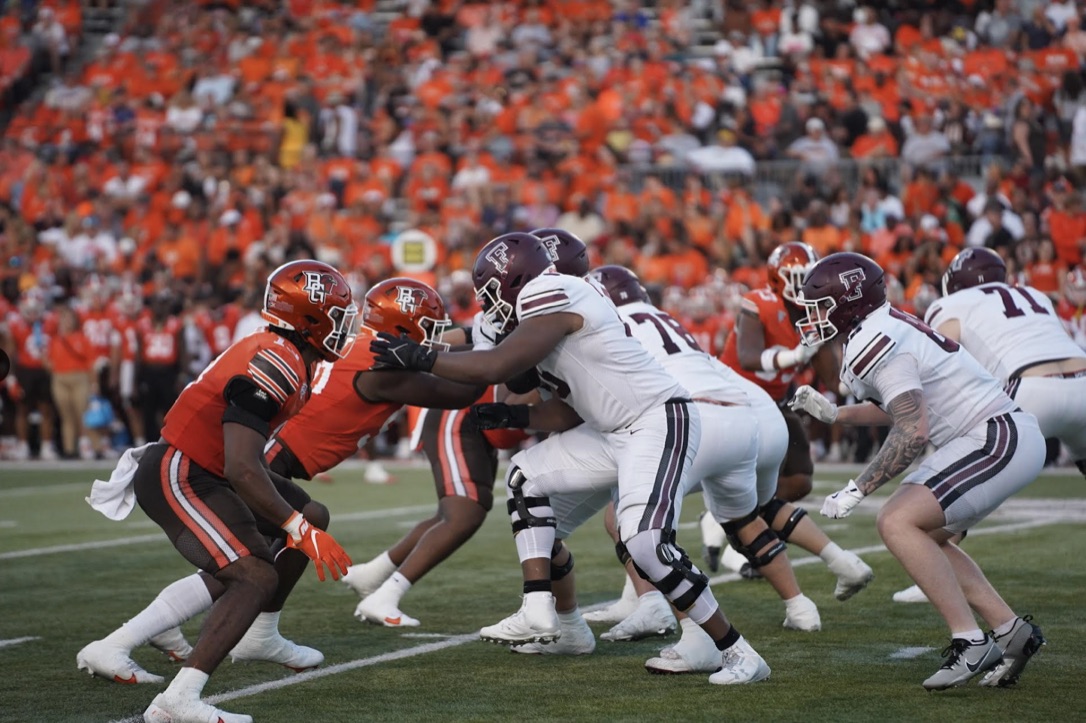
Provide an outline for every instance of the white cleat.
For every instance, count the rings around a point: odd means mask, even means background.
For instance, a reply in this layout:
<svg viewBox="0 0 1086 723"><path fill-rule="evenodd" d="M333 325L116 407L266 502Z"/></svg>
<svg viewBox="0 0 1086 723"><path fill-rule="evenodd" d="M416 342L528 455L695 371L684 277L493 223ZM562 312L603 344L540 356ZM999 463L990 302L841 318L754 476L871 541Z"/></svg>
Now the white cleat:
<svg viewBox="0 0 1086 723"><path fill-rule="evenodd" d="M661 674L714 673L721 668L721 654L710 637L699 629L692 633L685 631L681 640L673 646L668 646L662 649L659 656L646 661L645 666L649 673Z"/></svg>
<svg viewBox="0 0 1086 723"><path fill-rule="evenodd" d="M380 462L372 461L367 464L365 473L363 478L365 482L372 484L388 484L393 479L389 473Z"/></svg>
<svg viewBox="0 0 1086 723"><path fill-rule="evenodd" d="M520 610L496 624L482 628L479 633L481 640L498 644L515 646L533 642L542 643L553 643L561 637L561 630L554 604L553 594L548 593L531 593L525 595Z"/></svg>
<svg viewBox="0 0 1086 723"><path fill-rule="evenodd" d="M892 597L893 601L899 603L928 603L929 599L917 584L910 587L894 593Z"/></svg>
<svg viewBox="0 0 1086 723"><path fill-rule="evenodd" d="M621 597L611 605L599 610L584 613L583 616L586 621L593 623L603 623L616 624L625 619L636 610L638 602L638 596L631 580L627 575Z"/></svg>
<svg viewBox="0 0 1086 723"><path fill-rule="evenodd" d="M666 636L674 633L679 625L665 597L658 590L644 594L639 600L637 607L631 615L600 636L601 639L611 642L632 641L650 637Z"/></svg>
<svg viewBox="0 0 1086 723"><path fill-rule="evenodd" d="M701 532L703 557L710 572L717 572L720 566L722 550L727 547L726 542L726 535L721 525L713 517L707 510L699 515L699 527Z"/></svg>
<svg viewBox="0 0 1086 723"><path fill-rule="evenodd" d="M420 626L420 621L401 612L395 604L379 593L375 593L368 596L357 605L354 615L362 622L367 622L382 625L386 627L416 627Z"/></svg>
<svg viewBox="0 0 1086 723"><path fill-rule="evenodd" d="M147 672L131 659L128 651L100 640L89 643L78 652L76 660L78 669L86 671L91 675L122 684L130 684L149 683L160 684L165 682L164 677Z"/></svg>
<svg viewBox="0 0 1086 723"><path fill-rule="evenodd" d="M363 599L375 592L395 572L395 568L387 572L373 560L369 562L349 566L347 573L341 578L343 583L350 587Z"/></svg>
<svg viewBox="0 0 1086 723"><path fill-rule="evenodd" d="M844 601L850 598L865 588L874 577L873 570L855 554L849 551L844 551L840 557L830 569L839 577L835 590L835 596L837 600Z"/></svg>
<svg viewBox="0 0 1086 723"><path fill-rule="evenodd" d="M156 696L149 707L144 711L143 720L147 723L252 723L253 719L249 715L229 713L194 698L181 698L164 692Z"/></svg>
<svg viewBox="0 0 1086 723"><path fill-rule="evenodd" d="M800 594L796 599L786 602L786 617L783 623L783 628L807 632L816 632L821 630L821 623L819 611L815 603L804 595Z"/></svg>
<svg viewBox="0 0 1086 723"><path fill-rule="evenodd" d="M723 567L734 573L740 573L745 565L749 565L749 560L731 546L727 545L724 549L721 556L720 562Z"/></svg>
<svg viewBox="0 0 1086 723"><path fill-rule="evenodd" d="M185 638L179 627L174 627L151 638L149 644L167 656L173 662L184 662L192 652L192 647Z"/></svg>
<svg viewBox="0 0 1086 723"><path fill-rule="evenodd" d="M324 654L315 649L299 645L277 633L273 638L255 639L248 632L230 652L231 660L235 662L266 662L277 663L297 672L318 667L324 660Z"/></svg>
<svg viewBox="0 0 1086 723"><path fill-rule="evenodd" d="M771 671L767 663L762 658L741 636L739 641L726 650L722 652L720 669L709 677L709 683L720 685L731 685L753 683L768 679Z"/></svg>
<svg viewBox="0 0 1086 723"><path fill-rule="evenodd" d="M511 648L514 653L545 655L566 655L571 656L592 654L596 647L596 641L592 631L582 616L578 616L576 622L567 622L560 619L559 623L561 634L559 639L551 644L531 643Z"/></svg>

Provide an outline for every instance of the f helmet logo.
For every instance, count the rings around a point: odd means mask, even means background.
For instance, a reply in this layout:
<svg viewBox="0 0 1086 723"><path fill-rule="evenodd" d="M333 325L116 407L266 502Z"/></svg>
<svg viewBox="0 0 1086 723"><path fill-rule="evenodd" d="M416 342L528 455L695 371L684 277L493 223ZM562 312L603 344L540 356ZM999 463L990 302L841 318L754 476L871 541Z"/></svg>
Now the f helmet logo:
<svg viewBox="0 0 1086 723"><path fill-rule="evenodd" d="M508 255L508 247L506 243L502 242L497 245L486 254L485 259L491 263L502 277L506 274L510 261Z"/></svg>
<svg viewBox="0 0 1086 723"><path fill-rule="evenodd" d="M560 242L557 236L553 235L541 238L542 243L550 257L551 261L556 263L559 261L558 248Z"/></svg>
<svg viewBox="0 0 1086 723"><path fill-rule="evenodd" d="M414 315L419 308L420 300L418 296L420 290L410 287L402 286L397 288L397 296L396 301L404 314L410 315Z"/></svg>
<svg viewBox="0 0 1086 723"><path fill-rule="evenodd" d="M328 292L328 282L332 280L330 276L319 272L309 271L304 271L305 283L302 290L307 292L311 301L316 304L323 304L327 298Z"/></svg>
<svg viewBox="0 0 1086 723"><path fill-rule="evenodd" d="M861 283L867 278L862 268L854 268L839 274L839 279L844 286L847 293L843 298L846 301L855 301L861 299L863 295Z"/></svg>

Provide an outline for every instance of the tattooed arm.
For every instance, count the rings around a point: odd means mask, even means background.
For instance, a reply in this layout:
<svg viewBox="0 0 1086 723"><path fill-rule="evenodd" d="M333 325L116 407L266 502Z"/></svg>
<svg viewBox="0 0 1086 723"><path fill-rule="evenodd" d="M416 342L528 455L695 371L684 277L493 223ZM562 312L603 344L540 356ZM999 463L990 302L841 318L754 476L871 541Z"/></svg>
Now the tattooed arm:
<svg viewBox="0 0 1086 723"><path fill-rule="evenodd" d="M885 442L876 456L855 481L856 486L867 496L905 470L924 449L928 441L929 427L923 395L921 389L912 389L897 396L888 403L886 410L894 424Z"/></svg>

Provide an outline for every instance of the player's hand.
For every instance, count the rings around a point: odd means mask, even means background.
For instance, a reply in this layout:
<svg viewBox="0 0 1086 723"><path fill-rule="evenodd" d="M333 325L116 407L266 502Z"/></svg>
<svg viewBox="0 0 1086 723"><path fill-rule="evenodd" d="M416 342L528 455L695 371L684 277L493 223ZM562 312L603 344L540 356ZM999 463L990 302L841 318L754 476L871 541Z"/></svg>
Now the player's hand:
<svg viewBox="0 0 1086 723"><path fill-rule="evenodd" d="M375 369L402 369L412 371L429 372L433 367L437 357L437 350L425 347L405 336L396 336L380 331L375 339L370 342L370 350L375 356Z"/></svg>
<svg viewBox="0 0 1086 723"><path fill-rule="evenodd" d="M505 429L522 429L527 427L529 423L529 405L510 405L502 403L484 403L472 406L469 411L469 421L478 429L482 430Z"/></svg>
<svg viewBox="0 0 1086 723"><path fill-rule="evenodd" d="M823 516L836 519L847 517L856 506L864 499L864 495L855 484L854 480L850 480L845 488L831 495L827 496L821 510Z"/></svg>
<svg viewBox="0 0 1086 723"><path fill-rule="evenodd" d="M803 365L808 363L822 347L823 342L813 345L808 345L802 342L792 350L796 356L796 365Z"/></svg>
<svg viewBox="0 0 1086 723"><path fill-rule="evenodd" d="M349 556L330 534L312 525L298 512L294 512L281 527L287 532L286 547L299 550L314 561L318 578L322 582L326 579L324 568L326 567L334 580L340 579L347 571L352 562Z"/></svg>
<svg viewBox="0 0 1086 723"><path fill-rule="evenodd" d="M827 424L832 424L836 421L838 414L838 407L809 385L803 385L796 391L795 395L788 404L792 410L805 412L816 419Z"/></svg>

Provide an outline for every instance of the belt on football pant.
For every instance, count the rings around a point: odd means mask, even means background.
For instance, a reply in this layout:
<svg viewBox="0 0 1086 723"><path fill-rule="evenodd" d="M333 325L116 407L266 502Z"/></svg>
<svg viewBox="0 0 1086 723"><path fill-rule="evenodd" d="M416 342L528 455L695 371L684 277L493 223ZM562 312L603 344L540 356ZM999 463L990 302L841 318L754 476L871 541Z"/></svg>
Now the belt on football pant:
<svg viewBox="0 0 1086 723"><path fill-rule="evenodd" d="M709 404L726 407L731 407L738 406L737 404L708 398L694 398L691 400L695 403L702 403Z"/></svg>

